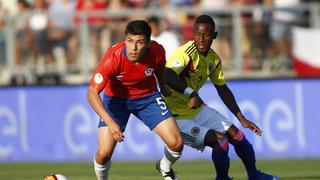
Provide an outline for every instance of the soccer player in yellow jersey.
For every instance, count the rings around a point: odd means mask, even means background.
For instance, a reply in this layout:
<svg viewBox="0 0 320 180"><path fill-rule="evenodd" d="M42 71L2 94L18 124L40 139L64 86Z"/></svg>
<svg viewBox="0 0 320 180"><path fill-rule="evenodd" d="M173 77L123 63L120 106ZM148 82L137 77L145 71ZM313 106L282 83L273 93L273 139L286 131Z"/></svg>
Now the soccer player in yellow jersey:
<svg viewBox="0 0 320 180"><path fill-rule="evenodd" d="M177 49L173 55L167 60L166 67L166 82L172 91L172 95L168 97L164 97L169 108L175 116L185 144L202 151L207 146L212 148L212 158L216 171L216 180L226 180L230 179L228 174L229 166L229 161L228 153L229 143L233 145L237 154L241 159L246 169L249 180L259 180L280 179L277 177L258 171L255 164L255 155L253 147L246 138L243 132L222 115L214 109L204 104L198 93L199 89L204 85L209 78L217 90L219 95L224 103L228 108L237 118L243 127L251 129L256 135L261 136L261 131L258 126L245 118L241 112L231 91L228 87L224 78L221 61L219 57L210 47L217 34L214 21L209 15L200 15L195 21L193 28L193 41L189 41Z"/></svg>

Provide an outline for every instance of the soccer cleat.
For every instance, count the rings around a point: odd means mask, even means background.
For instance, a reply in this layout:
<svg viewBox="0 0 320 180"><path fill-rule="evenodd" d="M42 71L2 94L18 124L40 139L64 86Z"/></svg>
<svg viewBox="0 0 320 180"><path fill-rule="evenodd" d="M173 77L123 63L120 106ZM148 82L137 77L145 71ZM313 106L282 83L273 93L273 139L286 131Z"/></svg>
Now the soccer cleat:
<svg viewBox="0 0 320 180"><path fill-rule="evenodd" d="M156 168L159 173L161 173L162 177L163 175L164 180L178 180L178 179L175 175L172 169L171 168L169 172L164 172L166 171L161 170L160 165L160 159L156 164Z"/></svg>
<svg viewBox="0 0 320 180"><path fill-rule="evenodd" d="M281 179L277 176L275 176L261 172L262 171L257 171L257 173L255 175L249 176L248 180L279 180Z"/></svg>

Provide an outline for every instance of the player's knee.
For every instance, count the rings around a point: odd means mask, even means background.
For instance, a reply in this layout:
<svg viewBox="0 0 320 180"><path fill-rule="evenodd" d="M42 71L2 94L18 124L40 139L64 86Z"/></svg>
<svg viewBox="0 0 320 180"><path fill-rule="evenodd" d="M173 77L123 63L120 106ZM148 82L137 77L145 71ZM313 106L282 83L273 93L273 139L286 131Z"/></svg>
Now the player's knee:
<svg viewBox="0 0 320 180"><path fill-rule="evenodd" d="M179 136L181 135L177 136L171 140L167 143L168 148L172 150L177 152L182 151L183 145L183 140L181 136Z"/></svg>
<svg viewBox="0 0 320 180"><path fill-rule="evenodd" d="M112 152L109 152L105 150L98 149L98 151L96 153L96 159L98 163L98 161L101 162L103 164L110 160L112 155Z"/></svg>
<svg viewBox="0 0 320 180"><path fill-rule="evenodd" d="M230 143L234 145L235 144L239 143L240 142L247 141L244 133L240 130L235 127L236 128L232 128L232 127L228 129L227 134L228 139Z"/></svg>
<svg viewBox="0 0 320 180"><path fill-rule="evenodd" d="M182 151L183 147L184 142L183 144L183 138L179 135L177 138L176 146L177 150L178 151Z"/></svg>
<svg viewBox="0 0 320 180"><path fill-rule="evenodd" d="M209 130L206 135L204 140L204 144L207 146L213 147L219 144L219 142L224 141L222 140L227 140L226 136L222 133L212 130Z"/></svg>
<svg viewBox="0 0 320 180"><path fill-rule="evenodd" d="M226 136L227 136L229 140L236 136L240 130L234 125L231 125L226 132Z"/></svg>
<svg viewBox="0 0 320 180"><path fill-rule="evenodd" d="M226 137L224 134L216 131L215 134L217 140L220 141L224 140Z"/></svg>

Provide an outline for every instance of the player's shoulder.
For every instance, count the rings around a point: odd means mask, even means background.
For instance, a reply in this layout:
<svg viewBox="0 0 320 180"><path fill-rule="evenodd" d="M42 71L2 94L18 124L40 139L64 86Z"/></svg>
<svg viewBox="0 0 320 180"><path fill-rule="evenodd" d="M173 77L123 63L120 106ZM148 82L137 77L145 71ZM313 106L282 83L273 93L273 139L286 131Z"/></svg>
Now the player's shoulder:
<svg viewBox="0 0 320 180"><path fill-rule="evenodd" d="M154 40L151 40L150 43L149 47L154 51L157 51L162 50L160 51L164 50L164 48L161 44Z"/></svg>
<svg viewBox="0 0 320 180"><path fill-rule="evenodd" d="M195 44L194 41L189 41L187 42L178 48L178 52L177 50L178 53L186 55L191 56L192 54L197 52L197 49Z"/></svg>
<svg viewBox="0 0 320 180"><path fill-rule="evenodd" d="M207 59L215 61L221 61L220 57L214 50L210 48L207 56L208 58Z"/></svg>
<svg viewBox="0 0 320 180"><path fill-rule="evenodd" d="M105 55L104 59L106 60L111 59L109 60L114 60L112 59L118 57L122 55L122 51L125 45L123 41L120 42L110 47L105 54Z"/></svg>
<svg viewBox="0 0 320 180"><path fill-rule="evenodd" d="M222 63L220 58L218 54L212 49L209 50L206 60L209 62L207 63L212 64L214 69L218 69L217 68L222 66ZM213 67L210 67L210 64L209 67L209 69ZM222 69L221 70L222 72Z"/></svg>
<svg viewBox="0 0 320 180"><path fill-rule="evenodd" d="M124 41L120 41L122 42L119 42L115 44L108 49L109 52L113 54L120 52L122 52L122 50L125 46L125 45Z"/></svg>
<svg viewBox="0 0 320 180"><path fill-rule="evenodd" d="M154 55L159 56L165 56L165 50L163 46L161 44L154 40L151 40L149 46L149 51L151 51Z"/></svg>
<svg viewBox="0 0 320 180"><path fill-rule="evenodd" d="M181 59L179 60L185 59L189 59L190 56L197 51L196 47L193 41L189 41L187 42L179 47L179 49L178 47L170 58L171 59Z"/></svg>

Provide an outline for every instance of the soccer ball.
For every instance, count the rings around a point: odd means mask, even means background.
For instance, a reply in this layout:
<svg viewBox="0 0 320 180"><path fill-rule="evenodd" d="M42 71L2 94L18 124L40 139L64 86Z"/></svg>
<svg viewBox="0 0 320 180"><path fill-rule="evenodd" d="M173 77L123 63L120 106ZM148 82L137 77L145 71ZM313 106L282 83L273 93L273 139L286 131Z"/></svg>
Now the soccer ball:
<svg viewBox="0 0 320 180"><path fill-rule="evenodd" d="M52 174L47 176L43 179L46 180L68 180L68 178L61 174Z"/></svg>

